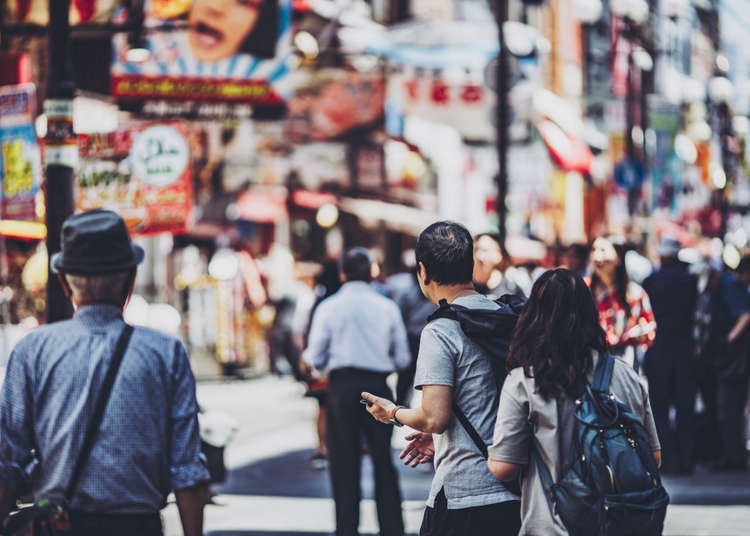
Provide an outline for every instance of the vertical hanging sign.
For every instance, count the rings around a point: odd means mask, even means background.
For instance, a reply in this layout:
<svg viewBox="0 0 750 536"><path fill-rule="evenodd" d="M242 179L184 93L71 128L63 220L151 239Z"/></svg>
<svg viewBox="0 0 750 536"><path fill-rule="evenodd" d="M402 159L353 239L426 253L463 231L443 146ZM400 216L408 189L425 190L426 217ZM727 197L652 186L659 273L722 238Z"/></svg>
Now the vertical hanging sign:
<svg viewBox="0 0 750 536"><path fill-rule="evenodd" d="M45 158L45 166L56 165L77 169L78 161L78 145L73 126L73 99L47 99L44 103L44 110L47 120L47 134L44 152Z"/></svg>
<svg viewBox="0 0 750 536"><path fill-rule="evenodd" d="M36 92L33 84L17 85L0 87L0 176L2 180L2 218L14 220L36 220L35 199L41 180L41 159L34 126Z"/></svg>

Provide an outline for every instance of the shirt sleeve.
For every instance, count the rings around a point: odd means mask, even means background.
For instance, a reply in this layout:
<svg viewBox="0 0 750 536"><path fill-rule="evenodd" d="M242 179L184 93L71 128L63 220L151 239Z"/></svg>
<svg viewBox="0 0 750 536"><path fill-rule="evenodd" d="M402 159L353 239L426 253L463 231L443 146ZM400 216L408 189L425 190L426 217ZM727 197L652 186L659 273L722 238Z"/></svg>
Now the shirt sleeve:
<svg viewBox="0 0 750 536"><path fill-rule="evenodd" d="M34 447L33 439L32 396L32 377L28 369L22 341L15 347L10 356L0 398L0 486L4 487L14 493L23 486L26 476L24 468L31 460L31 452Z"/></svg>
<svg viewBox="0 0 750 536"><path fill-rule="evenodd" d="M172 374L173 388L170 412L171 433L170 440L170 483L173 491L184 489L209 480L210 478L201 450L195 382L186 351L182 343L176 343L178 347Z"/></svg>
<svg viewBox="0 0 750 536"><path fill-rule="evenodd" d="M421 337L415 377L415 388L420 390L424 385L438 385L455 387L455 362L459 350L446 334L437 327L442 320L437 320L424 328Z"/></svg>
<svg viewBox="0 0 750 536"><path fill-rule="evenodd" d="M648 388L645 383L645 381L639 378L638 384L639 384L641 390L642 404L642 413L640 416L642 420L642 423L648 435L650 446L653 451L661 450L660 442L649 398Z"/></svg>
<svg viewBox="0 0 750 536"><path fill-rule="evenodd" d="M303 358L306 363L316 369L321 370L325 369L330 359L330 343L331 341L330 330L327 324L327 311L326 302L323 302L317 309L313 315L307 348L303 354Z"/></svg>
<svg viewBox="0 0 750 536"><path fill-rule="evenodd" d="M394 303L392 315L392 338L393 360L397 370L401 370L405 369L411 364L412 358L409 346L405 325L400 312Z"/></svg>
<svg viewBox="0 0 750 536"><path fill-rule="evenodd" d="M530 446L529 427L529 406L527 396L523 384L523 371L518 369L507 377L501 393L492 446L488 448L489 459L520 465L528 464L528 454Z"/></svg>

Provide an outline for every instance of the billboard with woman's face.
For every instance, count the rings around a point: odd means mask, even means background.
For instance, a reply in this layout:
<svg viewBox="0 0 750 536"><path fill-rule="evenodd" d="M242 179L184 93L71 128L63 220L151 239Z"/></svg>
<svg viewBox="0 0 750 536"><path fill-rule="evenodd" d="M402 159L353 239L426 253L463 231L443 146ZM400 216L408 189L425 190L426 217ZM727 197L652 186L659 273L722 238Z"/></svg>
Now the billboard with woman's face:
<svg viewBox="0 0 750 536"><path fill-rule="evenodd" d="M146 0L144 34L141 39L131 34L115 35L112 71L112 94L124 100L184 100L265 104L279 103L285 98L291 46L291 0ZM148 54L137 61L129 52L135 45L148 49Z"/></svg>

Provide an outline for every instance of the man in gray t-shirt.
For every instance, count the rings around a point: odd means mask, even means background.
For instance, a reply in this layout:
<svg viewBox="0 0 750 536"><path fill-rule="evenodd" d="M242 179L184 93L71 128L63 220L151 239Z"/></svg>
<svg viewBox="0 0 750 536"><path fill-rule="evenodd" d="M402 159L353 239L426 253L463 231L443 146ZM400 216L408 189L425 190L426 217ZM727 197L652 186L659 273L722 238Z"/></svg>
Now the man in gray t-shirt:
<svg viewBox="0 0 750 536"><path fill-rule="evenodd" d="M436 472L428 499L420 536L516 536L520 527L519 498L507 490L490 472L485 459L466 431L452 413L452 401L456 402L486 444L491 445L499 397L490 363L479 347L465 336L458 321L441 317L428 324L422 333L414 385L423 392L421 407L412 409L396 406L391 401L362 392L362 397L373 404L367 409L378 421L410 426L419 432L408 437L411 441L402 454L407 464L416 465L434 460ZM419 268L418 279L423 292L432 303L439 304L442 300L469 308L490 310L498 308L497 304L475 292L472 282L473 262L473 241L467 230L458 224L439 221L422 231L417 244L416 253Z"/></svg>

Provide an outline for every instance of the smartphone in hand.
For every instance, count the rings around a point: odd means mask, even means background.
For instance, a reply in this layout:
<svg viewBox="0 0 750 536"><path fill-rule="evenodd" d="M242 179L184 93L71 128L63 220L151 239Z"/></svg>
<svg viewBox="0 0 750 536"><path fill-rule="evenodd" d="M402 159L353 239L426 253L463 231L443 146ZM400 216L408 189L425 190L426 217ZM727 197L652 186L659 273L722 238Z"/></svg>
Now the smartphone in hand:
<svg viewBox="0 0 750 536"><path fill-rule="evenodd" d="M374 404L372 402L365 399L361 399L359 403L368 407L370 407Z"/></svg>

